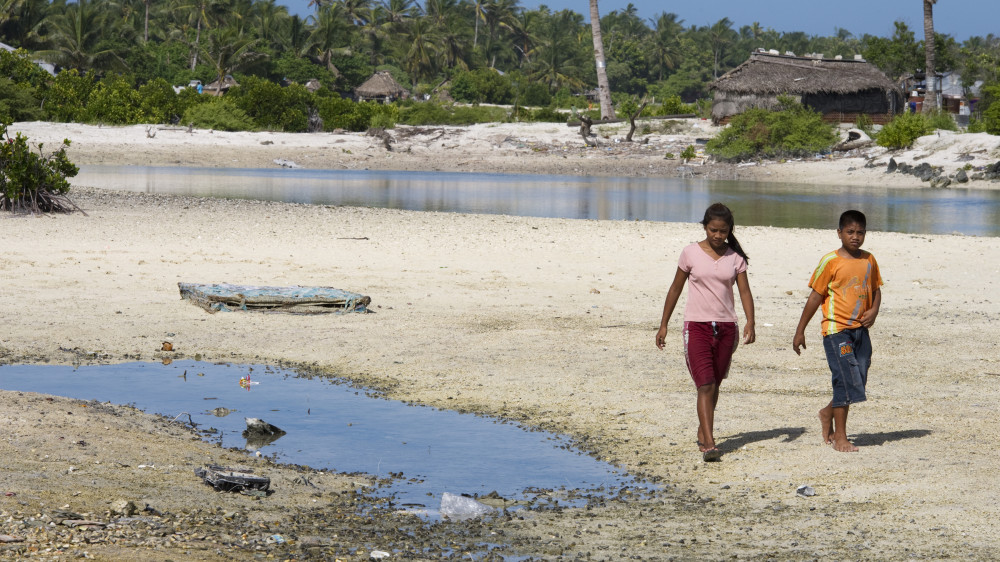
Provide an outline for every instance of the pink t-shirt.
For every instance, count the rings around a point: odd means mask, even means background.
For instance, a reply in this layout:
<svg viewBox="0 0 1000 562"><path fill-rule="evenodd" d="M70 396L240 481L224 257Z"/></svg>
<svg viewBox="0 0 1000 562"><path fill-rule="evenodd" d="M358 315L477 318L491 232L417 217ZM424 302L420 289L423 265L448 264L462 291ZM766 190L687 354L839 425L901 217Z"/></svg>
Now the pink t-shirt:
<svg viewBox="0 0 1000 562"><path fill-rule="evenodd" d="M747 261L730 248L717 260L712 259L698 244L694 243L684 248L681 253L678 264L679 269L689 274L689 293L685 309L684 320L688 322L737 322L735 309L733 287L739 274L747 270Z"/></svg>

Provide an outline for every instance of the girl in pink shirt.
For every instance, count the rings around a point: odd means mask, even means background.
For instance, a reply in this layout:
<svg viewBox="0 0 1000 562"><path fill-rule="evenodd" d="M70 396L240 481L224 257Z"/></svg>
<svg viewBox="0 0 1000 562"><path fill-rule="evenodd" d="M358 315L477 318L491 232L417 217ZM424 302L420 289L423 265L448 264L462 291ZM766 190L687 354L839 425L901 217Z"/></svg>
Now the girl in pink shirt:
<svg viewBox="0 0 1000 562"><path fill-rule="evenodd" d="M706 240L687 246L682 250L675 276L666 296L660 327L656 335L656 344L659 349L664 349L669 320L686 282L690 279L690 289L685 309L683 337L686 363L697 388L698 442L704 461L719 461L722 453L716 446L714 438L714 414L718 400L721 381L727 377L733 354L738 344L738 329L733 290L734 283L738 288L746 320L742 340L746 345L755 342L754 307L746 273L748 258L733 233L734 219L731 210L721 203L715 203L706 210L702 222L706 235Z"/></svg>

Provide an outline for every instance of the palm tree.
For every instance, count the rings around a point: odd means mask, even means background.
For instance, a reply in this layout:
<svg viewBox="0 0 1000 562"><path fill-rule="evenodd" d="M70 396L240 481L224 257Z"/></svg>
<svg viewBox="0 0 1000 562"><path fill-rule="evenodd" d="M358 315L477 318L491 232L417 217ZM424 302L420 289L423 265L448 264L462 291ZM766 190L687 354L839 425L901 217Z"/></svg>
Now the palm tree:
<svg viewBox="0 0 1000 562"><path fill-rule="evenodd" d="M581 88L585 85L582 77L584 73L584 65L590 57L590 49L584 50L585 43L581 42L579 29L585 29L582 16L569 10L563 10L549 17L545 12L540 28L535 35L535 54L529 67L529 77L545 84L553 91L563 87Z"/></svg>
<svg viewBox="0 0 1000 562"><path fill-rule="evenodd" d="M720 64L725 57L729 46L733 43L734 36L736 33L732 28L732 21L727 18L723 18L711 26L709 33L714 60L713 77L717 79L719 75Z"/></svg>
<svg viewBox="0 0 1000 562"><path fill-rule="evenodd" d="M124 69L128 66L114 49L100 47L107 30L111 29L109 13L103 9L105 5L100 5L90 0L79 0L67 5L61 13L54 14L44 22L49 31L45 37L52 48L39 52L39 56L65 67L78 69L82 72L93 68L102 69Z"/></svg>
<svg viewBox="0 0 1000 562"><path fill-rule="evenodd" d="M679 65L682 55L679 37L683 30L683 20L678 20L677 14L663 12L656 20L652 40L648 43L647 55L658 75L659 81L664 78L665 70L673 70Z"/></svg>
<svg viewBox="0 0 1000 562"><path fill-rule="evenodd" d="M923 0L925 47L925 79L926 89L922 109L923 113L928 113L936 111L938 106L936 93L935 56L935 34L933 24L933 6L937 0Z"/></svg>
<svg viewBox="0 0 1000 562"><path fill-rule="evenodd" d="M214 95L221 95L223 82L226 76L246 65L265 56L253 50L259 40L246 35L240 35L236 29L231 27L217 27L209 33L208 42L202 52L202 56L213 68L217 76L219 87Z"/></svg>
<svg viewBox="0 0 1000 562"><path fill-rule="evenodd" d="M323 4L319 5L315 21L315 25L305 46L305 51L316 58L336 75L340 72L331 61L334 56L350 53L351 50L347 41L350 24L347 19L342 4L338 3Z"/></svg>
<svg viewBox="0 0 1000 562"><path fill-rule="evenodd" d="M598 94L600 102L602 120L612 119L615 117L613 108L611 104L610 89L606 71L606 66L598 5L598 0L590 0L590 13L598 87Z"/></svg>

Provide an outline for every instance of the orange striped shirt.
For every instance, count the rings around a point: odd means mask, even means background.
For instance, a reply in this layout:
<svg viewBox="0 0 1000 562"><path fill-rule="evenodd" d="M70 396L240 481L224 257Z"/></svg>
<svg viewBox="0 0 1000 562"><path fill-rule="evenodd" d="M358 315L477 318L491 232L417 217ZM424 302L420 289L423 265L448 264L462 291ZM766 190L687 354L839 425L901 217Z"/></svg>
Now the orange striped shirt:
<svg viewBox="0 0 1000 562"><path fill-rule="evenodd" d="M874 291L883 284L877 262L872 254L862 250L862 258L846 258L839 256L837 250L824 255L810 279L809 286L824 297L821 307L822 315L821 329L824 336L861 326L859 319L872 306Z"/></svg>

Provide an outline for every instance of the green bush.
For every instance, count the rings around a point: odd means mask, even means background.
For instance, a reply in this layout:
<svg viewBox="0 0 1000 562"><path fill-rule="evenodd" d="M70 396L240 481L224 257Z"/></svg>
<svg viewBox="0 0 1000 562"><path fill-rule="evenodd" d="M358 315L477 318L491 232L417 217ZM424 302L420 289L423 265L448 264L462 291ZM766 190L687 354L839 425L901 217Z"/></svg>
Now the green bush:
<svg viewBox="0 0 1000 562"><path fill-rule="evenodd" d="M78 168L67 158L65 150L70 144L69 140L63 140L63 146L49 156L43 155L41 143L36 154L28 146L26 137L19 133L12 139L8 134L9 122L0 122L0 209L15 212L68 212L76 207L64 196L71 189L67 178L77 176Z"/></svg>
<svg viewBox="0 0 1000 562"><path fill-rule="evenodd" d="M182 123L192 125L197 128L227 131L254 131L254 122L244 111L237 107L225 98L213 98L210 102L193 105L186 110L182 119Z"/></svg>
<svg viewBox="0 0 1000 562"><path fill-rule="evenodd" d="M12 122L19 121L31 121L43 119L44 114L35 93L35 88L27 84L18 84L9 78L0 76L0 121Z"/></svg>
<svg viewBox="0 0 1000 562"><path fill-rule="evenodd" d="M536 110L526 112L529 121L536 122L546 122L565 123L568 119L568 114L557 110L553 107L543 107Z"/></svg>
<svg viewBox="0 0 1000 562"><path fill-rule="evenodd" d="M371 101L357 103L334 95L316 99L316 108L323 122L324 130L344 129L356 132L365 131L372 127L391 128L400 120L400 110L395 104L383 104Z"/></svg>
<svg viewBox="0 0 1000 562"><path fill-rule="evenodd" d="M313 104L313 96L303 85L295 84L285 87L257 77L249 76L241 78L241 85L233 89L225 95L234 105L242 110L252 119L258 129L292 132L303 132L307 130L309 109Z"/></svg>
<svg viewBox="0 0 1000 562"><path fill-rule="evenodd" d="M522 90L519 96L519 100L520 104L527 106L544 107L549 106L552 102L553 98L547 85L540 82L533 81L527 84Z"/></svg>
<svg viewBox="0 0 1000 562"><path fill-rule="evenodd" d="M763 157L793 157L804 156L827 150L833 145L837 138L832 126L823 122L820 114L787 97L779 97L780 111L770 111L757 108L749 110L732 118L730 125L706 144L706 151L722 160L739 161Z"/></svg>
<svg viewBox="0 0 1000 562"><path fill-rule="evenodd" d="M689 160L695 158L697 155L696 150L693 145L689 145L681 152L680 157L683 159Z"/></svg>
<svg viewBox="0 0 1000 562"><path fill-rule="evenodd" d="M399 122L407 125L416 126L422 126L448 123L452 113L439 104L432 102L422 102L410 105L404 104L400 109L400 113Z"/></svg>
<svg viewBox="0 0 1000 562"><path fill-rule="evenodd" d="M501 107L473 106L462 106L458 105L446 106L431 102L420 102L409 104L403 104L399 112L398 123L415 126L426 125L467 125L479 123L502 122L508 120L508 109Z"/></svg>
<svg viewBox="0 0 1000 562"><path fill-rule="evenodd" d="M162 78L156 78L138 88L138 99L140 111L143 116L143 122L150 123L163 124L171 122L175 115L179 117L181 112L178 106L178 96L168 82Z"/></svg>
<svg viewBox="0 0 1000 562"><path fill-rule="evenodd" d="M667 115L679 115L696 113L696 108L689 104L684 104L679 95L674 95L666 98L655 111L654 115L664 116Z"/></svg>
<svg viewBox="0 0 1000 562"><path fill-rule="evenodd" d="M508 79L494 70L486 68L458 73L452 81L449 91L452 97L457 101L468 103L508 104L514 101L514 88Z"/></svg>
<svg viewBox="0 0 1000 562"><path fill-rule="evenodd" d="M86 119L86 105L91 91L94 87L95 81L93 74L80 75L76 69L66 69L59 73L52 83L47 93L47 99L44 107L49 119L60 122L80 122Z"/></svg>
<svg viewBox="0 0 1000 562"><path fill-rule="evenodd" d="M904 113L895 116L889 123L884 126L877 136L876 141L878 145L892 149L905 148L911 146L917 138L929 134L933 131L926 116L918 113Z"/></svg>
<svg viewBox="0 0 1000 562"><path fill-rule="evenodd" d="M96 84L88 97L85 114L88 121L120 125L140 123L146 121L142 111L139 93L133 86L131 81L120 75L113 75L105 78Z"/></svg>
<svg viewBox="0 0 1000 562"><path fill-rule="evenodd" d="M952 114L940 109L929 114L924 114L927 118L931 131L938 130L959 131Z"/></svg>
<svg viewBox="0 0 1000 562"><path fill-rule="evenodd" d="M995 135L1000 135L1000 83L982 87L983 96L982 100L986 104L981 113L981 117L976 120L976 126L980 131ZM972 122L970 122L970 132L972 129Z"/></svg>

